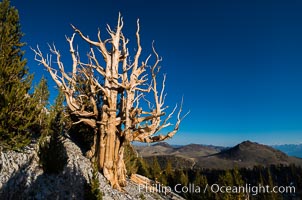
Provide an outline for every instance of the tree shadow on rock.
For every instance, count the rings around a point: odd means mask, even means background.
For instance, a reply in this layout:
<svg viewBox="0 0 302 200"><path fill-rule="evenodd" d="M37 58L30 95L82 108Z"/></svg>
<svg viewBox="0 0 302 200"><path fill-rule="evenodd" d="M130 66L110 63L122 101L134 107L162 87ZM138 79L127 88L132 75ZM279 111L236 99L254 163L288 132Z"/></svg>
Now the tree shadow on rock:
<svg viewBox="0 0 302 200"><path fill-rule="evenodd" d="M39 162L44 172L44 173L37 177L35 181L31 186L31 188L28 193L28 199L84 199L83 195L84 191L84 186L87 182L77 165L79 164L73 158L68 158L67 148L64 145L64 139L59 132L54 132L50 139L45 141L40 147L39 156ZM69 159L73 161L69 163Z"/></svg>
<svg viewBox="0 0 302 200"><path fill-rule="evenodd" d="M17 171L13 173L0 190L0 199L11 200L21 200L34 199L41 200L47 199L51 200L56 199L87 199L86 196L90 191L88 181L83 174L83 170L81 170L80 164L76 157L68 158L67 150L63 143L64 139L60 136L56 137L53 137L46 141L44 145L40 147L40 151L38 152L39 160L34 153L26 163L19 167ZM4 178L5 171L2 170L1 174ZM73 156L77 156L75 153ZM72 149L69 149L70 152Z"/></svg>
<svg viewBox="0 0 302 200"><path fill-rule="evenodd" d="M27 196L26 199L45 199L49 200L56 199L84 199L84 190L87 182L83 175L76 170L66 166L62 173L56 174L50 174L44 173L37 177L34 183L32 184Z"/></svg>
<svg viewBox="0 0 302 200"><path fill-rule="evenodd" d="M34 155L32 155L28 161L24 164L19 167L17 171L12 174L9 179L2 187L0 190L0 199L11 200L15 200L24 199L24 191L26 191L30 186L29 177L34 175L33 173L31 174L28 173L28 168L33 164L34 160ZM6 173L10 173L3 170L1 172L1 176L4 177Z"/></svg>
<svg viewBox="0 0 302 200"><path fill-rule="evenodd" d="M43 169L44 173L49 174L57 174L63 171L63 170L67 163L68 155L67 157L67 152L62 141L64 139L60 134L56 133L54 133L50 138L49 140L45 140L40 146L38 154L39 158L39 162Z"/></svg>
<svg viewBox="0 0 302 200"><path fill-rule="evenodd" d="M69 139L71 139L81 150L83 155L85 155L90 149L93 143L94 134L94 130L90 127L86 125L81 123L82 124L77 124L72 126L69 130Z"/></svg>

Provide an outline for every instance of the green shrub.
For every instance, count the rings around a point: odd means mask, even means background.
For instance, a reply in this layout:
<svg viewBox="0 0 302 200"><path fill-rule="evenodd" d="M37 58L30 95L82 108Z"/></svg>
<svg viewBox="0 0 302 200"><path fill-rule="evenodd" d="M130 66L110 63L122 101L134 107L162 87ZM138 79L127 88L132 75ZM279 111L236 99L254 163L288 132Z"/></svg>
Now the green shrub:
<svg viewBox="0 0 302 200"><path fill-rule="evenodd" d="M48 141L47 137L42 141L40 143L39 153L38 154L40 159L40 163L45 173L58 173L62 171L67 163L67 158L68 158L66 150L63 143L62 142L61 130L60 126L60 115L57 115L56 119L53 121L51 126L53 132Z"/></svg>
<svg viewBox="0 0 302 200"><path fill-rule="evenodd" d="M90 181L90 183L85 185L85 199L88 200L102 200L103 194L100 190L100 185L98 177L98 171L97 166L95 163L93 166L93 172L92 177Z"/></svg>

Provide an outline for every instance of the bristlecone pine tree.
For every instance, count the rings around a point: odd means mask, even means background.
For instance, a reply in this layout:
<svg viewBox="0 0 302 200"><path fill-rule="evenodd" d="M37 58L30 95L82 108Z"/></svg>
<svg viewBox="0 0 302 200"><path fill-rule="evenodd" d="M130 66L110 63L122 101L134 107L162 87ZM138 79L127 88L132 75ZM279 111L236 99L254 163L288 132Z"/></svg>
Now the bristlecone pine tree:
<svg viewBox="0 0 302 200"><path fill-rule="evenodd" d="M25 44L21 40L23 35L19 21L19 17L18 12L15 8L10 6L9 0L0 1L0 148L17 150L31 142L31 133L30 129L36 122L36 116L38 111L36 108L36 103L32 97L28 94L31 85L32 77L29 73L26 67L26 62L23 58L24 52L20 50Z"/></svg>
<svg viewBox="0 0 302 200"><path fill-rule="evenodd" d="M93 128L94 132L94 142L87 156L97 163L99 169L109 181L113 187L118 189L126 184L126 171L123 157L124 145L134 141L149 143L162 141L172 137L178 130L183 117L181 117L182 107L182 103L178 110L177 119L173 129L169 131L166 135L158 134L162 129L172 125L169 121L173 114L177 110L176 106L170 113L166 115L165 111L167 107L164 103L166 95L164 91L166 77L163 75L163 81L160 85L157 79L159 71L159 64L161 60L152 45L153 52L155 56L154 62L151 66L147 64L151 55L144 61L139 63L142 50L139 31L140 28L138 20L136 35L137 49L131 63L127 46L129 40L122 34L123 22L123 18L119 15L116 29L114 32L107 24L107 30L110 39L102 40L100 31L98 31L98 40L94 41L83 34L80 30L73 26L75 33L70 37L66 38L69 44L70 52L72 60L72 69L71 73L67 73L61 60L61 55L54 45L50 47L50 51L55 57L55 61L58 69L52 67L51 56L44 56L38 47L32 50L36 53L35 59L46 68L57 85L65 94L67 105L74 120L74 124L83 123ZM84 62L80 59L79 52L75 50L73 42L77 33L88 44L91 50L88 54L88 62ZM145 106L140 101L145 101ZM100 55L96 54L100 51ZM150 107L145 109L143 107Z"/></svg>

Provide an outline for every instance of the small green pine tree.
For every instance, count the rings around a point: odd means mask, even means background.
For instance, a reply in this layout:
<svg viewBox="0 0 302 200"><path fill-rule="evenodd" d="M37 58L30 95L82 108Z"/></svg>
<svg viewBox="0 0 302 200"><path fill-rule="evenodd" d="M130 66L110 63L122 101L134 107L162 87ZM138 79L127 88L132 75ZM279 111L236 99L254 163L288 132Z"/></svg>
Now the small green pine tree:
<svg viewBox="0 0 302 200"><path fill-rule="evenodd" d="M62 91L63 90L59 90L59 92L57 98L56 97L54 105L51 106L51 111L50 115L52 115L52 119L54 115L55 117L59 112L62 115L63 114L65 110L64 104L65 98L65 96Z"/></svg>
<svg viewBox="0 0 302 200"><path fill-rule="evenodd" d="M152 178L155 180L159 180L159 179L161 175L161 168L158 162L157 156L156 158L154 155L152 165Z"/></svg>
<svg viewBox="0 0 302 200"><path fill-rule="evenodd" d="M59 128L60 135L64 130L66 125L69 118L65 116L64 115L65 110L64 107L64 103L65 97L62 91L60 90L58 95L56 99L55 98L55 103L51 106L50 111L48 114L47 120L48 122L49 127L47 129L47 134L43 135L45 136L54 134L52 127L51 129L52 121L55 120L57 117L59 120L59 122L57 122L60 126L60 130Z"/></svg>
<svg viewBox="0 0 302 200"><path fill-rule="evenodd" d="M165 172L167 176L172 175L173 175L173 170L172 163L170 159L168 159L166 166Z"/></svg>
<svg viewBox="0 0 302 200"><path fill-rule="evenodd" d="M93 165L92 179L91 177L90 183L86 185L85 192L85 199L88 200L102 200L103 198L103 194L100 189L100 185L98 177L98 173L99 173L97 168L97 164L95 162Z"/></svg>
<svg viewBox="0 0 302 200"><path fill-rule="evenodd" d="M185 170L178 169L176 171L175 169L175 174L174 185L179 184L181 184L183 186L187 186L189 182L188 176L186 172L183 171Z"/></svg>
<svg viewBox="0 0 302 200"><path fill-rule="evenodd" d="M49 96L49 92L48 88L47 81L43 76L40 82L35 88L33 95L34 96L32 96L36 104L37 114L37 121L35 127L34 125L33 131L40 135L47 135L49 131L49 126L51 121L48 112L47 107L49 103L48 100Z"/></svg>
<svg viewBox="0 0 302 200"><path fill-rule="evenodd" d="M270 188L272 188L277 185L274 184L274 182L270 168L267 168L267 181ZM267 194L268 198L272 200L276 200L283 199L281 195L281 198L278 193L270 192L272 193L269 193Z"/></svg>
<svg viewBox="0 0 302 200"><path fill-rule="evenodd" d="M150 178L151 177L148 165L147 164L143 158L139 157L138 159L137 166L138 164L137 174L139 174Z"/></svg>
<svg viewBox="0 0 302 200"><path fill-rule="evenodd" d="M240 172L237 167L235 167L232 172L233 174L233 179L234 185L238 186L236 187L240 186L244 186L244 182L240 173ZM238 200L242 200L246 199L246 194L242 193L238 193L237 195L236 193L236 199Z"/></svg>
<svg viewBox="0 0 302 200"><path fill-rule="evenodd" d="M174 174L174 173L171 160L169 158L166 165L165 173L167 181L167 185L171 185L173 184Z"/></svg>
<svg viewBox="0 0 302 200"><path fill-rule="evenodd" d="M44 141L40 143L40 149L39 153L40 163L41 164L44 171L45 172L51 174L55 174L59 173L63 170L67 163L67 158L68 158L66 150L63 143L62 142L62 137L61 133L62 127L60 123L60 115L58 114L55 119L51 122L51 129L53 133L52 134L49 140L44 140Z"/></svg>
<svg viewBox="0 0 302 200"><path fill-rule="evenodd" d="M230 170L226 170L224 175L220 175L218 181L219 185L227 186L231 186L231 188L234 184L234 182L232 174ZM230 193L226 193L228 192L224 193L219 193L218 196L219 194L219 199L226 200L232 200L236 199L235 195Z"/></svg>
<svg viewBox="0 0 302 200"><path fill-rule="evenodd" d="M208 183L207 178L206 176L202 175L200 171L196 170L198 171L195 172L194 179L193 183L197 186L201 187L202 189L206 188ZM193 193L194 197L192 198L197 199L204 200L213 199L212 192L211 194L210 190L206 190L205 193L199 194L200 193L196 194Z"/></svg>
<svg viewBox="0 0 302 200"><path fill-rule="evenodd" d="M125 145L124 152L124 159L127 171L127 175L136 174L138 169L138 162L137 153L133 146L129 143Z"/></svg>

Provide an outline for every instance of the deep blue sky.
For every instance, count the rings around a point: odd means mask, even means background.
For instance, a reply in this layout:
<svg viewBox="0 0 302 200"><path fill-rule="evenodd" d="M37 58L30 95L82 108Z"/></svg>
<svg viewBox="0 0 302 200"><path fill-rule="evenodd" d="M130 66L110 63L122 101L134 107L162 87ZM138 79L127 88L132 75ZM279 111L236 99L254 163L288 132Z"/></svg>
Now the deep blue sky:
<svg viewBox="0 0 302 200"><path fill-rule="evenodd" d="M122 13L125 23L124 32L131 41L135 41L136 19L140 17L142 44L146 54L149 53L152 40L155 40L157 50L163 58L162 67L168 76L167 83L168 103L173 105L184 96L185 104L185 110L191 110L190 115L183 121L181 129L175 138L168 142L176 144L197 143L220 145L233 145L244 140L250 140L265 144L302 143L302 6L302 2L297 0L270 1L262 0L239 0L233 1L217 0L199 1L195 0L173 1L147 0L143 1L127 0L109 0L105 1L93 0L78 1L56 0L37 0L23 1L12 0L12 4L19 10L21 20L22 30L26 35L24 39L28 45L35 47L38 43L44 52L48 52L45 44L55 42L58 49L64 52L68 50L65 35L71 36L72 32L69 24L74 24L92 38L96 36L97 28L101 28L105 34L105 23L115 26L118 12ZM31 71L35 73L36 82L44 75L49 78L45 70L34 61L34 54L26 47L26 56ZM49 79L50 88L53 92L53 81ZM63 61L70 62L67 54Z"/></svg>

